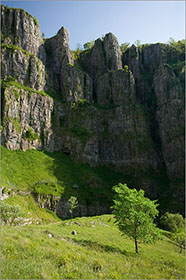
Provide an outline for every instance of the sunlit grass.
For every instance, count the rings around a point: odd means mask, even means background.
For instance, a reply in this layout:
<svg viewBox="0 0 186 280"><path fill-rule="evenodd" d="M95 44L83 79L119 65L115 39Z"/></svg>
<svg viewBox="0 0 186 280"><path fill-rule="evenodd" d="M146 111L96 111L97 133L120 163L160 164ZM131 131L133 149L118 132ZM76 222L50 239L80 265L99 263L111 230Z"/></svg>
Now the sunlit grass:
<svg viewBox="0 0 186 280"><path fill-rule="evenodd" d="M1 261L2 275L2 279L184 279L184 253L179 254L175 245L171 244L166 237L162 240L152 245L141 244L138 256L134 251L134 246L133 241L126 237L122 237L118 229L113 223L113 217L110 215L78 218L48 225L35 225L24 227L18 227L2 226L2 256ZM76 231L78 235L71 235L72 230ZM53 236L49 238L49 233Z"/></svg>

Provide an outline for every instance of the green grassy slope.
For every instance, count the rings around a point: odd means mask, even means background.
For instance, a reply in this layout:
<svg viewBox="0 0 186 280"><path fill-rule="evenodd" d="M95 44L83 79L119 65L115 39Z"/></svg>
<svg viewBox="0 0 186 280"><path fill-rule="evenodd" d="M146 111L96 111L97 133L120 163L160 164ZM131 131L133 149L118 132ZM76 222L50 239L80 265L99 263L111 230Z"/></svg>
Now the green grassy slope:
<svg viewBox="0 0 186 280"><path fill-rule="evenodd" d="M71 195L76 195L77 197L95 199L99 196L104 198L106 200L112 200L112 192L111 190L112 186L120 182L124 183L129 179L121 174L112 172L111 170L105 167L93 168L86 164L82 164L73 162L70 157L61 152L48 153L43 151L31 150L24 152L20 150L16 151L10 151L4 147L1 147L1 161L2 167L1 180L2 186L14 190L30 191L39 183L43 182L49 185L55 183L57 188L57 194L62 194L67 197ZM78 189L73 188L74 184L78 185ZM47 191L43 189L44 194Z"/></svg>
<svg viewBox="0 0 186 280"><path fill-rule="evenodd" d="M39 208L31 194L26 195L19 193L9 197L4 202L13 205L19 205L27 218L32 220L36 224L23 226L1 226L1 279L184 279L184 253L179 254L179 250L167 237L153 245L140 245L139 255L135 255L133 241L126 237L122 237L114 222L112 215L92 217L86 217L63 221L57 217L55 213L46 209ZM37 182L49 182L40 190L46 193L49 184L57 184L57 193L67 197L73 195L93 200L100 199L111 202L112 196L111 187L119 182L125 183L129 178L111 171L105 167L93 168L85 164L74 163L67 155L60 152L50 153L34 150L24 151L10 151L3 147L1 151L2 169L1 179L3 188L11 189L11 192L18 191L32 191ZM78 235L71 235L72 230L76 230ZM78 189L73 188L74 183L78 185ZM54 235L50 239L49 234Z"/></svg>
<svg viewBox="0 0 186 280"><path fill-rule="evenodd" d="M125 183L127 178L121 174L112 172L112 171L105 167L93 168L86 164L82 164L73 162L70 157L61 152L47 153L43 151L33 150L29 150L25 152L21 150L15 151L11 151L2 146L1 149L1 164L2 168L1 173L1 183L4 193L10 193L10 197L4 201L12 205L19 205L24 214L24 218L30 219L32 217L34 223L38 222L39 224L48 223L59 221L59 218L51 211L39 208L34 199L31 193L27 195L22 194L19 192L30 192L34 190L41 194L49 194L66 197L67 199L71 196L76 196L79 201L85 201L88 203L93 203L98 200L104 200L105 203L112 203L112 186L120 182ZM78 188L74 188L74 184L78 186Z"/></svg>
<svg viewBox="0 0 186 280"><path fill-rule="evenodd" d="M153 245L147 245L141 244L139 250L139 255L135 255L133 241L125 237L122 237L119 231L113 222L113 217L110 215L90 217L79 218L48 225L34 225L23 227L19 227L3 226L1 235L2 253L1 259L2 279L184 279L184 253L178 254L179 249L169 241L166 237L162 240ZM77 235L71 235L72 230L76 230ZM49 237L50 233L54 237Z"/></svg>

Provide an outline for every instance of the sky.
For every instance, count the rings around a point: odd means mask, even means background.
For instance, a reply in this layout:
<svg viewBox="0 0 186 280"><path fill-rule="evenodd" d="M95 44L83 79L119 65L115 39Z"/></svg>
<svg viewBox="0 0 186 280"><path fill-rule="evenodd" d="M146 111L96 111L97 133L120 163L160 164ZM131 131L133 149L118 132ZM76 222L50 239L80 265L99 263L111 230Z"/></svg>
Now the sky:
<svg viewBox="0 0 186 280"><path fill-rule="evenodd" d="M1 3L10 7L22 8L38 19L41 32L45 34L45 38L49 38L57 34L58 30L63 26L68 30L69 34L70 49L76 49L79 44L83 45L85 43L98 38L110 32L112 32L117 38L120 45L128 41L131 45L138 39L142 44L149 43L154 43L158 42L167 43L171 36L177 41L185 38L185 1L111 1L51 1L1 1Z"/></svg>

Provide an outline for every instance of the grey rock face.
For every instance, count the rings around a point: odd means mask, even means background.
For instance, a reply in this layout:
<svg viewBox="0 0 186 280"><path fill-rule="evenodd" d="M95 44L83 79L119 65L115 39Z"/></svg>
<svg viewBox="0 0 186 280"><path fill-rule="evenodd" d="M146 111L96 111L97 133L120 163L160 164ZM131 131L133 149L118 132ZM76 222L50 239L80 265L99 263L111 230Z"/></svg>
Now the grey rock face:
<svg viewBox="0 0 186 280"><path fill-rule="evenodd" d="M43 45L43 41L37 21L29 14L25 11L21 9L15 9L6 7L2 5L1 8L1 30L3 34L4 38L3 43L10 45L17 45L21 48L30 53L36 56L45 62L46 55L45 50Z"/></svg>
<svg viewBox="0 0 186 280"><path fill-rule="evenodd" d="M180 84L173 71L166 65L160 67L156 73L154 80L154 86L155 92L157 99L157 107L156 116L159 126L159 132L162 145L162 152L168 176L173 179L176 178L184 177L184 127L185 119L184 113L183 98L184 98Z"/></svg>
<svg viewBox="0 0 186 280"><path fill-rule="evenodd" d="M73 56L69 48L69 44L68 33L66 29L63 27L58 31L57 35L47 40L45 46L48 54L47 59L47 68L49 73L49 77L48 86L51 87L56 87L61 92L62 100L69 102L76 102L80 99L86 99L89 103L92 99L92 82L88 74L84 72L77 68L73 58Z"/></svg>
<svg viewBox="0 0 186 280"><path fill-rule="evenodd" d="M9 76L14 77L14 79L18 82L23 85L28 86L31 88L39 91L44 89L45 83L45 68L42 62L35 56L30 55L19 49L8 48L6 47L2 47L1 59L2 67L2 73L1 77L5 80L7 80Z"/></svg>
<svg viewBox="0 0 186 280"><path fill-rule="evenodd" d="M57 35L51 38L46 40L45 47L47 51L48 58L50 65L50 66L54 71L56 74L60 74L61 72L62 67L66 66L66 64L73 64L74 62L73 57L70 51L69 46L68 32L67 31L63 26L58 32Z"/></svg>
<svg viewBox="0 0 186 280"><path fill-rule="evenodd" d="M121 52L117 39L112 33L108 33L104 38L103 43L103 47L105 52L106 64L109 70L115 70L122 69L122 61Z"/></svg>
<svg viewBox="0 0 186 280"><path fill-rule="evenodd" d="M41 149L45 146L46 150L48 146L48 141L43 139L47 139L50 132L51 126L51 115L53 108L53 100L49 97L34 93L29 92L14 86L10 86L4 90L2 98L3 107L7 109L3 111L2 124L3 124L2 137L2 144L8 148L12 150L21 149L25 150L35 148ZM44 140L45 145L43 143Z"/></svg>
<svg viewBox="0 0 186 280"><path fill-rule="evenodd" d="M103 42L101 39L97 39L94 44L93 48L90 50L85 51L81 53L80 54L80 62L83 64L84 68L93 80L95 83L96 78L104 72L107 68L106 66L105 55L103 47Z"/></svg>
<svg viewBox="0 0 186 280"><path fill-rule="evenodd" d="M111 213L110 205L106 205L105 203L97 202L96 202L93 204L88 204L84 201L83 201L78 204L78 207L73 210L73 217L84 216L91 216L100 215L103 213ZM56 212L58 216L64 219L71 218L71 215L69 211L68 201L63 198L62 197L57 205Z"/></svg>
<svg viewBox="0 0 186 280"><path fill-rule="evenodd" d="M92 81L89 76L89 75L78 70L73 66L71 65L65 65L63 69L60 76L60 86L63 100L69 102L76 102L80 99L85 99L89 102L93 101L92 100Z"/></svg>

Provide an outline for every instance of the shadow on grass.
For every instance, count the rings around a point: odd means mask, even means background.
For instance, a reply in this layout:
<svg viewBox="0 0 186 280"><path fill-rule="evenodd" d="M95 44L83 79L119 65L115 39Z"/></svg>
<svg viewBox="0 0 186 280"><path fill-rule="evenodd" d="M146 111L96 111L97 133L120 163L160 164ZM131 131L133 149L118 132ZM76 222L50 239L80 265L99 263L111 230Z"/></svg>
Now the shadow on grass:
<svg viewBox="0 0 186 280"><path fill-rule="evenodd" d="M120 248L111 246L110 245L106 245L100 244L97 242L89 240L78 240L74 238L73 237L73 242L81 246L86 247L89 249L90 249L101 252L107 252L118 253L127 256L136 256L136 253L134 252L128 252L125 250L121 250Z"/></svg>
<svg viewBox="0 0 186 280"><path fill-rule="evenodd" d="M97 204L98 201L101 204L105 204L112 205L113 193L112 187L120 182L123 183L127 182L127 178L122 174L118 172L115 172L107 167L103 166L96 167L92 167L88 164L77 162L72 160L69 155L62 152L55 152L51 153L45 151L44 154L48 157L52 159L52 165L48 167L50 172L52 172L56 179L59 185L63 185L63 192L62 197L68 200L71 196L75 196L78 200L80 202L86 203L87 205L92 204ZM47 161L46 164L47 167Z"/></svg>

